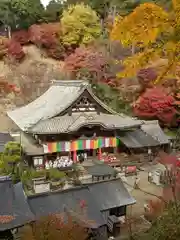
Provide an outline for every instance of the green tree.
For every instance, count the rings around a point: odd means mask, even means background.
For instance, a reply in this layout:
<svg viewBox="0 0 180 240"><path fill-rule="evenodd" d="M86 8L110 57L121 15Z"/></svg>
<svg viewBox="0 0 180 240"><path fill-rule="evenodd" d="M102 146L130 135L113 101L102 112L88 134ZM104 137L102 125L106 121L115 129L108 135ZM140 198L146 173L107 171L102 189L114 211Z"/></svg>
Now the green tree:
<svg viewBox="0 0 180 240"><path fill-rule="evenodd" d="M20 144L16 142L8 142L5 146L5 148L3 152L0 157L0 170L1 174L12 174L18 175L19 169L17 166L21 161L21 156L22 150Z"/></svg>
<svg viewBox="0 0 180 240"><path fill-rule="evenodd" d="M27 28L31 25L38 22L42 21L44 14L44 8L40 0L30 0L32 1L26 0L11 0L11 8L17 20L16 21L16 27L21 28Z"/></svg>
<svg viewBox="0 0 180 240"><path fill-rule="evenodd" d="M51 0L46 8L45 15L45 17L48 22L51 21L49 22L59 21L59 18L62 14L64 6L60 0Z"/></svg>
<svg viewBox="0 0 180 240"><path fill-rule="evenodd" d="M1 0L0 3L0 22L4 24L5 25L12 26L10 27L15 28L16 24L17 18L14 12L13 11L11 4L11 0Z"/></svg>
<svg viewBox="0 0 180 240"><path fill-rule="evenodd" d="M151 227L148 232L141 237L138 236L138 237L134 239L138 239L157 240L176 240L180 239L180 204L178 203L177 205L173 203L172 203L167 206L162 215L155 220L155 222L153 222Z"/></svg>
<svg viewBox="0 0 180 240"><path fill-rule="evenodd" d="M93 90L96 95L105 103L117 112L122 113L129 115L131 115L132 114L131 109L131 107L129 103L124 101L119 91L116 89L110 86L105 83L97 83L92 85L93 89Z"/></svg>
<svg viewBox="0 0 180 240"><path fill-rule="evenodd" d="M62 40L64 44L68 46L73 45L87 44L91 42L97 38L101 35L101 28L99 19L95 11L93 11L88 5L80 4L76 4L78 5L73 5L68 7L68 9L63 11L63 14L61 19L62 35Z"/></svg>

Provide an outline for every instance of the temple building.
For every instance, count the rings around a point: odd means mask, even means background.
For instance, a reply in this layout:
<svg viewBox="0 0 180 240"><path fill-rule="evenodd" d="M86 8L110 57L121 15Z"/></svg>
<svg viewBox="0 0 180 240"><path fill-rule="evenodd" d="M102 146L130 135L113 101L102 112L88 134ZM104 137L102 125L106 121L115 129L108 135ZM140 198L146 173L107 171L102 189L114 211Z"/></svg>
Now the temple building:
<svg viewBox="0 0 180 240"><path fill-rule="evenodd" d="M169 139L163 132L159 126L157 121L143 121L121 114L117 113L106 105L94 95L90 85L86 81L54 81L48 90L42 95L34 101L23 107L8 112L8 115L19 128L22 134L14 136L16 140L20 141L29 160L29 163L35 166L46 166L48 169L56 160L56 166L61 166L65 163L66 167L73 162L85 160L91 157L101 159L104 153L111 153L115 155L121 152L126 148L131 148L156 147L162 145L168 145Z"/></svg>

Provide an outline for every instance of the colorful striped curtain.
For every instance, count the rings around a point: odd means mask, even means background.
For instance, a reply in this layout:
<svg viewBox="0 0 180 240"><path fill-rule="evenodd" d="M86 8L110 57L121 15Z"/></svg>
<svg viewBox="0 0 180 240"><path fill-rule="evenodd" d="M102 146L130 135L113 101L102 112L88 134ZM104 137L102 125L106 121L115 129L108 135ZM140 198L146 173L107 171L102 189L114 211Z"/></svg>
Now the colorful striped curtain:
<svg viewBox="0 0 180 240"><path fill-rule="evenodd" d="M95 149L107 147L115 147L119 145L120 144L120 140L119 139L115 137L110 137L112 138L100 138L88 140L80 140L69 142L59 142L47 143L47 148L46 152L48 151L49 153L58 152L65 152L81 150L88 149Z"/></svg>

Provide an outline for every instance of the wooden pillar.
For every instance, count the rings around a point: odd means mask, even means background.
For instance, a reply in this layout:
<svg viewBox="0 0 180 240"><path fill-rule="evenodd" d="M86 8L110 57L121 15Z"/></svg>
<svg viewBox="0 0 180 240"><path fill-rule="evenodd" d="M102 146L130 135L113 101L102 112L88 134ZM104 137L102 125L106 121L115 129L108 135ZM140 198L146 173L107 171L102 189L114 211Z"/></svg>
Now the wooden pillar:
<svg viewBox="0 0 180 240"><path fill-rule="evenodd" d="M77 152L75 151L73 151L73 163L76 163L77 161Z"/></svg>
<svg viewBox="0 0 180 240"><path fill-rule="evenodd" d="M95 149L97 148L93 149L93 157L96 157L96 153L97 149ZM94 137L93 140L94 142L96 139L96 137Z"/></svg>
<svg viewBox="0 0 180 240"><path fill-rule="evenodd" d="M93 149L93 157L96 157L96 149Z"/></svg>

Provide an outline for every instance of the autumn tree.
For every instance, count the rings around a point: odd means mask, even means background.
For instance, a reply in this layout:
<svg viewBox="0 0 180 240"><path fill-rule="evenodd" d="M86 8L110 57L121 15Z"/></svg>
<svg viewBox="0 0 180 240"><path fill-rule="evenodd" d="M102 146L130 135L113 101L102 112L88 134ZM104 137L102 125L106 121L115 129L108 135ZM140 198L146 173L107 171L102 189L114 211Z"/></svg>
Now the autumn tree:
<svg viewBox="0 0 180 240"><path fill-rule="evenodd" d="M142 4L136 8L133 12L123 18L120 18L115 22L114 27L111 33L111 39L119 41L125 46L132 46L136 48L141 50L129 57L123 61L124 69L118 76L121 77L126 77L135 76L138 70L145 67L150 63L162 57L168 59L168 65L164 68L155 81L157 83L166 76L176 77L176 70L179 65L179 59L180 57L179 52L180 40L179 42L180 14L180 1L176 0L172 1L173 5L173 11L168 12L158 5L151 3L146 3Z"/></svg>
<svg viewBox="0 0 180 240"><path fill-rule="evenodd" d="M69 72L71 75L72 79L85 79L94 82L100 81L108 83L112 80L112 76L110 73L110 60L107 55L104 51L100 49L96 49L93 47L87 47L81 46L75 50L75 52L68 56L65 60L64 70Z"/></svg>
<svg viewBox="0 0 180 240"><path fill-rule="evenodd" d="M153 87L155 88L148 88L137 100L134 104L133 110L135 115L141 118L148 119L159 119L162 123L167 124L171 124L176 114L176 111L173 104L174 104L174 98L171 96L166 94L166 92L161 88L157 88Z"/></svg>
<svg viewBox="0 0 180 240"><path fill-rule="evenodd" d="M61 20L62 34L62 40L64 44L65 45L69 46L73 45L78 46L81 44L86 44L90 43L100 36L101 32L101 28L99 19L95 11L94 11L87 5L85 5L81 3L82 4L73 5L64 10L62 16Z"/></svg>

